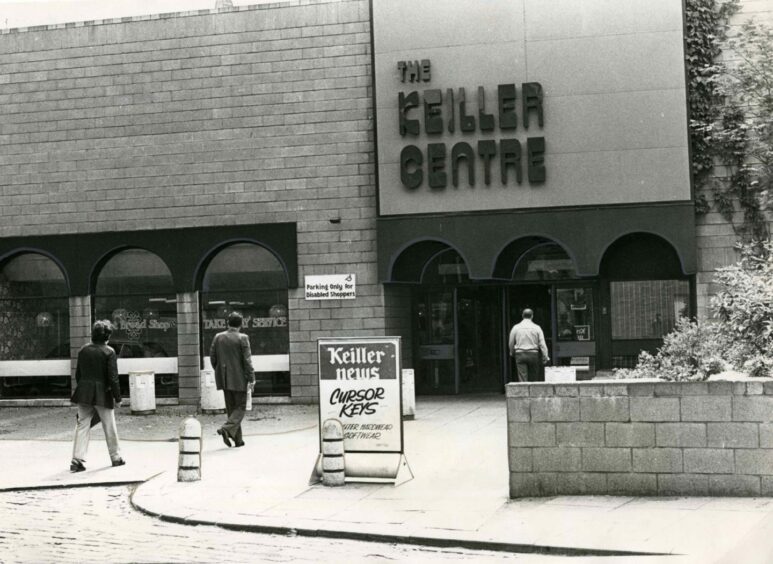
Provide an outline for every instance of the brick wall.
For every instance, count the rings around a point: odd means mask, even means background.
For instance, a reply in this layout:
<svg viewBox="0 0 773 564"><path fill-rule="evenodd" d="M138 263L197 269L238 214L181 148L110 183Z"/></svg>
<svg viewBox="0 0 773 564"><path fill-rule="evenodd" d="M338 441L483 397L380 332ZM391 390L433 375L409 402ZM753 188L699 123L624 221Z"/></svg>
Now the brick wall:
<svg viewBox="0 0 773 564"><path fill-rule="evenodd" d="M773 378L744 382L694 382L688 383L650 382L551 384L507 384L508 439L511 497L566 495L700 495L773 496Z"/></svg>
<svg viewBox="0 0 773 564"><path fill-rule="evenodd" d="M302 290L290 291L290 345L292 396L296 402L314 401L317 395L315 346L317 337L384 334L384 299L376 276L374 151L373 147L369 10L368 0L300 0L220 11L144 17L16 30L0 34L0 237L183 227L297 222L300 284L307 274L356 273L358 299L344 301L306 302Z"/></svg>
<svg viewBox="0 0 773 564"><path fill-rule="evenodd" d="M180 404L198 405L200 396L200 342L199 319L199 298L197 292L177 294L177 322L178 344L178 375L179 389L178 396Z"/></svg>
<svg viewBox="0 0 773 564"><path fill-rule="evenodd" d="M713 284L714 272L717 268L735 263L739 257L733 247L739 239L735 234L732 225L728 222L715 210L703 216L698 216L696 225L698 269L696 284L698 315L699 319L707 319L709 315L708 309L710 297L718 291ZM741 11L730 22L735 29L748 19L752 18L773 27L773 4L767 0L740 0ZM737 213L733 221L740 225L744 222L741 213ZM705 194L709 201L713 200L709 189ZM720 166L715 172L720 176L724 173ZM769 227L773 233L773 223Z"/></svg>
<svg viewBox="0 0 773 564"><path fill-rule="evenodd" d="M70 323L69 332L69 338L71 353L71 382L73 391L75 386L75 374L77 366L77 356L81 347L90 341L91 331L91 299L89 295L82 297L71 297L69 300L69 319Z"/></svg>

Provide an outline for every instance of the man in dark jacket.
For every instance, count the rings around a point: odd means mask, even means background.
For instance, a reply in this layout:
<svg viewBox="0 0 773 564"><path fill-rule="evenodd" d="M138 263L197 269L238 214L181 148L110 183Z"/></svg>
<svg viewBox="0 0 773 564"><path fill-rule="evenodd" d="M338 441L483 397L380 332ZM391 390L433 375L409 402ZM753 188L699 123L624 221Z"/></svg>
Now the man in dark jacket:
<svg viewBox="0 0 773 564"><path fill-rule="evenodd" d="M216 431L222 438L226 445L230 447L232 439L237 447L243 446L241 423L246 411L247 393L251 393L251 385L255 382L254 370L252 364L249 337L241 333L242 317L238 312L232 312L228 317L228 330L217 334L213 340L210 351L210 360L215 372L216 386L218 390L223 390L228 418L226 423Z"/></svg>
<svg viewBox="0 0 773 564"><path fill-rule="evenodd" d="M70 468L71 472L85 471L84 461L88 448L92 418L96 413L101 421L113 467L126 464L121 456L114 414L114 406L120 406L122 400L119 384L116 353L106 344L113 329L111 323L105 320L95 322L92 329L91 342L80 349L78 356L76 371L76 388L70 401L77 404L78 411L72 459Z"/></svg>

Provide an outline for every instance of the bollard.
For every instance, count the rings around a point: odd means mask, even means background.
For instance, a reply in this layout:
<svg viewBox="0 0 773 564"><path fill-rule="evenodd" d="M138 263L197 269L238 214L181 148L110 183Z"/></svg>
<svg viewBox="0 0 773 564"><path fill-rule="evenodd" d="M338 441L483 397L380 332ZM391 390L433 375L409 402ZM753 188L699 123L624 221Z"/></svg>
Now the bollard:
<svg viewBox="0 0 773 564"><path fill-rule="evenodd" d="M177 482L189 482L201 480L202 431L200 422L194 417L188 417L181 424L179 430L179 448L178 471Z"/></svg>
<svg viewBox="0 0 773 564"><path fill-rule="evenodd" d="M214 370L201 370L200 377L200 387L201 393L200 404L201 412L206 414L225 413L225 401L223 392L217 389Z"/></svg>
<svg viewBox="0 0 773 564"><path fill-rule="evenodd" d="M415 386L414 369L404 369L401 371L402 381L402 418L405 420L413 420L415 417L416 402L415 397Z"/></svg>
<svg viewBox="0 0 773 564"><path fill-rule="evenodd" d="M341 422L335 419L328 419L323 423L322 430L322 481L325 486L343 486L345 481L345 465L344 454L343 431Z"/></svg>

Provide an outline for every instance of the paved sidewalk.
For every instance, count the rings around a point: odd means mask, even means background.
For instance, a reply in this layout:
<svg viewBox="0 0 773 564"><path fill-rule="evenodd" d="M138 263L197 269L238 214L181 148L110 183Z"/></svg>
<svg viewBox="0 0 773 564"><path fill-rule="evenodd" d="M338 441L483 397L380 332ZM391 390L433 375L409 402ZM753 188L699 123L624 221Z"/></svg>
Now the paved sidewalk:
<svg viewBox="0 0 773 564"><path fill-rule="evenodd" d="M181 483L176 482L177 443L168 442L124 442L127 466L113 469L109 465L104 441L93 436L87 473L69 474L62 462L69 459L70 442L0 441L0 489L26 485L109 483L113 481L144 481L163 471L137 488L132 502L145 512L180 522L217 524L246 530L336 536L398 542L419 542L555 554L588 555L578 561L629 562L773 562L773 498L644 498L593 496L509 500L504 399L490 397L418 400L416 421L405 421L406 455L415 478L398 486L356 483L339 488L307 485L318 450L317 427L309 427L309 411L261 434L246 435L246 447L228 449L209 426L205 436L201 482Z"/></svg>

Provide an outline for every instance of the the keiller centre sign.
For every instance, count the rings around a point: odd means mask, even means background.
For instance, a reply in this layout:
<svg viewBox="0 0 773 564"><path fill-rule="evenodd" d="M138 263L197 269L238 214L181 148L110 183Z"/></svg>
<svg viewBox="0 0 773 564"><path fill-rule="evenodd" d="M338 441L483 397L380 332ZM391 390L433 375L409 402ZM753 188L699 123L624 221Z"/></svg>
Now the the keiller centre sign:
<svg viewBox="0 0 773 564"><path fill-rule="evenodd" d="M415 190L426 184L431 189L443 189L450 185L457 187L461 185L475 186L478 176L476 169L481 168L483 185L492 185L492 174L497 174L503 186L514 183L522 184L525 167L529 184L540 184L545 182L545 139L541 136L529 136L525 141L525 151L519 140L514 137L495 139L480 138L472 144L465 140L459 140L450 147L444 142L431 142L432 137L459 131L459 135L485 135L496 131L502 135L510 135L519 127L518 106L520 105L522 128L544 127L543 90L539 82L526 82L517 87L515 83L499 84L495 94L487 93L483 86L478 86L476 94L466 91L464 87L457 88L399 91L398 98L397 126L401 137L406 140L427 137L426 151L415 144L408 144L402 147L399 162L401 183L406 189ZM430 59L397 62L398 79L404 83L428 83L432 76ZM494 107L487 111L487 97L495 99ZM494 162L499 162L495 172L491 170Z"/></svg>
<svg viewBox="0 0 773 564"><path fill-rule="evenodd" d="M672 0L583 1L549 0L381 0L371 2L373 25L373 63L378 201L380 218L396 218L393 229L407 225L399 216L448 213L523 211L562 207L691 201L684 66L683 3Z"/></svg>
<svg viewBox="0 0 773 564"><path fill-rule="evenodd" d="M400 341L398 337L367 338L324 339L318 341L320 405L320 424L329 419L339 420L343 426L345 452L380 452L403 453L402 431L400 363L399 357Z"/></svg>

